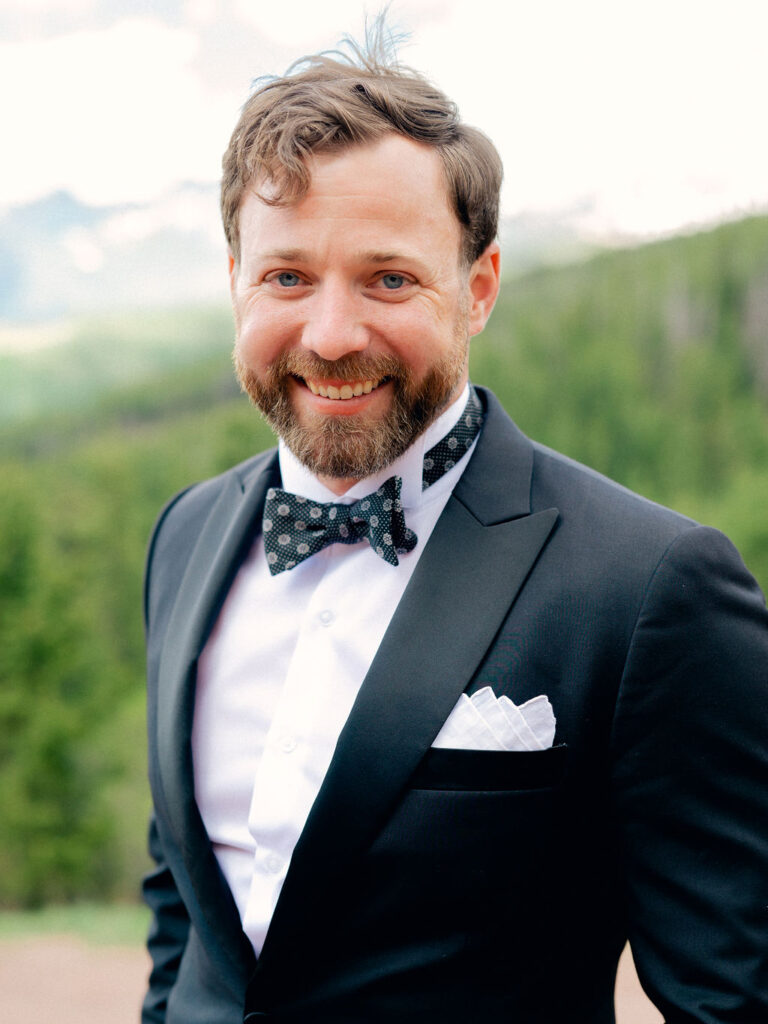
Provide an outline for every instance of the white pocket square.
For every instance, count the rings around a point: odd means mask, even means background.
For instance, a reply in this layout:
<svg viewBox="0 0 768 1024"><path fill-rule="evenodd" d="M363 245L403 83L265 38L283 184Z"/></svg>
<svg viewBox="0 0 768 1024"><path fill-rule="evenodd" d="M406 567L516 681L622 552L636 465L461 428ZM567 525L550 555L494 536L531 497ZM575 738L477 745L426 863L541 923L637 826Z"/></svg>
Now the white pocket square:
<svg viewBox="0 0 768 1024"><path fill-rule="evenodd" d="M522 751L547 749L553 745L556 723L552 707L547 697L542 694L517 707L507 696L497 697L489 686L470 696L462 695L433 743L433 747L460 749Z"/></svg>

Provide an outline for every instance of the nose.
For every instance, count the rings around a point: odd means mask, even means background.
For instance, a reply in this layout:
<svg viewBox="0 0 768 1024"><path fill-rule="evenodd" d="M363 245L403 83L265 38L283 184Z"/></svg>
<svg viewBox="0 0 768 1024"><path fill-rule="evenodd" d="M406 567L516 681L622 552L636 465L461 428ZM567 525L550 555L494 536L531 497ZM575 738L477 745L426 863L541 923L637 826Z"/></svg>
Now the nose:
<svg viewBox="0 0 768 1024"><path fill-rule="evenodd" d="M329 361L336 361L345 355L364 350L369 345L369 332L364 323L361 299L345 283L326 281L319 287L308 308L308 316L302 332L302 345L320 357Z"/></svg>

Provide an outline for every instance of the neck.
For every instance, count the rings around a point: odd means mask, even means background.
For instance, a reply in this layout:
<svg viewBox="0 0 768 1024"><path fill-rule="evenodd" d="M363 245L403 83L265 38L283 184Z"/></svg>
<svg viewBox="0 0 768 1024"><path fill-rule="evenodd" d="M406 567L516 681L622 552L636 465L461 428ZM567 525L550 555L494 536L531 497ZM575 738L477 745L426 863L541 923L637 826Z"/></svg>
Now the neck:
<svg viewBox="0 0 768 1024"><path fill-rule="evenodd" d="M317 478L325 487L337 496L342 496L359 481L355 478L342 478L330 477L318 474Z"/></svg>

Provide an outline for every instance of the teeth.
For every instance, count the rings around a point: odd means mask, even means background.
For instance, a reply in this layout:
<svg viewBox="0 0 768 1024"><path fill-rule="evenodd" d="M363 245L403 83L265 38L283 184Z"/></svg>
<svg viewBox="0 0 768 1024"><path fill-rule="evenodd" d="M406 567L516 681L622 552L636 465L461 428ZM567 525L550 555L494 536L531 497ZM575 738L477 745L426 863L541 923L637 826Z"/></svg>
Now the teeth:
<svg viewBox="0 0 768 1024"><path fill-rule="evenodd" d="M306 383L312 394L333 400L346 400L366 394L367 395L379 385L380 381L367 380L357 382L353 385L345 384L338 388L332 385L326 386L307 379Z"/></svg>

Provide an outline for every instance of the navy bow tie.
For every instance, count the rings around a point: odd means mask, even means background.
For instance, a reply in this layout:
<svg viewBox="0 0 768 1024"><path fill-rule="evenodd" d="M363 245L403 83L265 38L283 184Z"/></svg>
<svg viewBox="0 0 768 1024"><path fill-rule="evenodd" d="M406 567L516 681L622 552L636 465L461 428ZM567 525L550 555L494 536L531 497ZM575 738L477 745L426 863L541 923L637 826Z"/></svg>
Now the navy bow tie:
<svg viewBox="0 0 768 1024"><path fill-rule="evenodd" d="M406 527L400 499L401 477L391 477L373 493L351 504L321 503L275 488L268 490L263 523L265 550L270 571L273 575L291 568L331 543L354 544L366 539L381 558L395 566L399 564L397 555L412 550L417 542L416 534Z"/></svg>
<svg viewBox="0 0 768 1024"><path fill-rule="evenodd" d="M376 491L351 504L316 502L277 488L270 488L267 494L262 525L266 556L270 571L274 575L294 567L316 552L333 543L353 544L366 540L380 557L395 567L399 564L398 555L413 550L417 542L416 534L406 526L400 497L402 481L400 477L394 476L385 481ZM468 402L457 423L442 440L427 452L423 465L422 489L427 488L452 468L471 446L482 424L482 406L475 390L471 387Z"/></svg>

